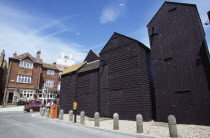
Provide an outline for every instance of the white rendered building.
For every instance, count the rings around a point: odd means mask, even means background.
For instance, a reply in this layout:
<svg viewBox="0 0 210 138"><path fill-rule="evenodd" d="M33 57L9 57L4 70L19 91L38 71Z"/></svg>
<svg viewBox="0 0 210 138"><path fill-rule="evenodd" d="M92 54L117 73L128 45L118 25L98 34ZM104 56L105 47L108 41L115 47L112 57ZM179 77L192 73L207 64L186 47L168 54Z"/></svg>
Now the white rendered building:
<svg viewBox="0 0 210 138"><path fill-rule="evenodd" d="M61 53L61 55L57 58L56 65L57 63L57 68L61 71L65 70L64 69L69 67L70 66L75 65L75 59L71 56L73 55L69 54Z"/></svg>

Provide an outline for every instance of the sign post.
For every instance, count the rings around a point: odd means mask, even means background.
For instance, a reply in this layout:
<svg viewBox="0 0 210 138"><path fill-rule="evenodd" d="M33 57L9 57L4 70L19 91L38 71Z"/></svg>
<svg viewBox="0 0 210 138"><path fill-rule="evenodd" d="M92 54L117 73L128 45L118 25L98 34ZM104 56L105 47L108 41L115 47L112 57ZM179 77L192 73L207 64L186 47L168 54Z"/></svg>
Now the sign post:
<svg viewBox="0 0 210 138"><path fill-rule="evenodd" d="M74 123L76 123L76 119L77 109L77 102L73 102L73 106L74 114Z"/></svg>

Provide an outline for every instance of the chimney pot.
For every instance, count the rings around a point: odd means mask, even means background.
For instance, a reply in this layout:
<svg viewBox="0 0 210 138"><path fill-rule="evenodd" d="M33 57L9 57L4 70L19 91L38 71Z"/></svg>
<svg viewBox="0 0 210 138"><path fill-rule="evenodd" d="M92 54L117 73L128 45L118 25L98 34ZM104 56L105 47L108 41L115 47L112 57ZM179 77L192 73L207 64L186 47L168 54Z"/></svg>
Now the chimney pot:
<svg viewBox="0 0 210 138"><path fill-rule="evenodd" d="M16 57L17 55L16 51L13 55L13 57Z"/></svg>
<svg viewBox="0 0 210 138"><path fill-rule="evenodd" d="M37 57L35 58L40 59L41 51L39 50L38 49L37 56Z"/></svg>

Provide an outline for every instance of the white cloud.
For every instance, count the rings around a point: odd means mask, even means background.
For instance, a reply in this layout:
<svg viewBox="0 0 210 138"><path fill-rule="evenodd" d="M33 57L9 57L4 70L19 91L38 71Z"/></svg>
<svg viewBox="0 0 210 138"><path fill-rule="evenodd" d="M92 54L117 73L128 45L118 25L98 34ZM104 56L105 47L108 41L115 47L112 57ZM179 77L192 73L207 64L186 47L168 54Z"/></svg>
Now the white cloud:
<svg viewBox="0 0 210 138"><path fill-rule="evenodd" d="M121 3L119 4L113 3L109 5L103 9L101 15L99 19L100 19L100 23L102 24L106 24L107 23L116 21L120 16L122 16L126 8L125 4Z"/></svg>
<svg viewBox="0 0 210 138"><path fill-rule="evenodd" d="M119 6L125 6L125 4L124 3L120 3Z"/></svg>
<svg viewBox="0 0 210 138"><path fill-rule="evenodd" d="M64 24L63 25L63 21L67 20L72 17L66 17L59 20L38 16L33 16L23 11L16 9L13 6L12 8L6 5L0 4L0 31L1 29L0 38L0 50L5 48L6 55L6 59L12 56L15 51L18 54L22 54L28 52L35 56L37 51L41 48L41 57L44 62L54 62L61 52L66 52L64 53L72 54L75 59L79 62L83 60L86 54L78 50L79 47L81 49L82 45L71 41L66 42L61 40L57 35L65 32L72 32L73 29Z"/></svg>

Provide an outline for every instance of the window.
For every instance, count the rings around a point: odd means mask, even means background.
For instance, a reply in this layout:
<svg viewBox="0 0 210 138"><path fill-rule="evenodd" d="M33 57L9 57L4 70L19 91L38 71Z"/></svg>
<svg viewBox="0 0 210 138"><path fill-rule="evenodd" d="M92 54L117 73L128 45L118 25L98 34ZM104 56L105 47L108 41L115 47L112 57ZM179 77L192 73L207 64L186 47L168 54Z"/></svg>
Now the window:
<svg viewBox="0 0 210 138"><path fill-rule="evenodd" d="M54 70L49 70L48 68L47 73L47 74L52 75L54 75Z"/></svg>
<svg viewBox="0 0 210 138"><path fill-rule="evenodd" d="M18 75L17 78L17 82L22 83L31 83L31 76L23 75Z"/></svg>
<svg viewBox="0 0 210 138"><path fill-rule="evenodd" d="M28 68L32 69L33 67L33 63L28 62L24 61L20 61L19 67L20 66L21 67Z"/></svg>
<svg viewBox="0 0 210 138"><path fill-rule="evenodd" d="M52 88L53 86L54 81L52 80L46 80L46 86Z"/></svg>

